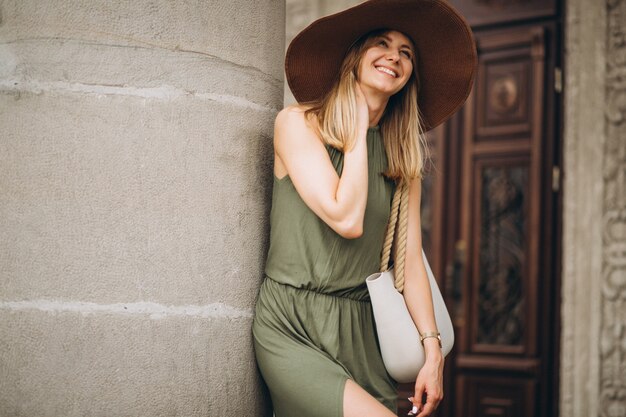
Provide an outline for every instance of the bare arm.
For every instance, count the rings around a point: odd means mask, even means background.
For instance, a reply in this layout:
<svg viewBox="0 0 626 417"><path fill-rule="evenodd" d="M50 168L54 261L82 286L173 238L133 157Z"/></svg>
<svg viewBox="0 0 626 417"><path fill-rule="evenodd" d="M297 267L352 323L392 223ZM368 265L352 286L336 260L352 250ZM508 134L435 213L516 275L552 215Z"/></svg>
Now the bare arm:
<svg viewBox="0 0 626 417"><path fill-rule="evenodd" d="M345 238L355 238L362 235L365 209L367 198L368 182L366 128L360 128L356 145L349 151L345 152L342 173L339 177L322 142L314 131L306 124L302 110L290 107L280 111L275 121L274 144L276 156L285 168L299 194L307 206L330 227Z"/></svg>
<svg viewBox="0 0 626 417"><path fill-rule="evenodd" d="M421 188L421 179L415 179L410 182L408 212L408 225L405 268L405 279L403 295L412 318L420 333L437 331L430 285L422 255L421 225L420 212ZM443 354L436 338L424 338L425 363L417 377L415 388L415 396L412 401L417 407L424 406L416 417L422 417L430 415L438 405L443 396ZM426 404L422 403L422 395L425 391L427 395Z"/></svg>
<svg viewBox="0 0 626 417"><path fill-rule="evenodd" d="M421 179L415 179L410 183L408 214L408 229L406 251L404 297L412 317L420 333L437 331L430 285L422 256L421 226L420 211L421 189ZM424 340L425 346L425 352L427 356L440 350L436 339L430 338Z"/></svg>

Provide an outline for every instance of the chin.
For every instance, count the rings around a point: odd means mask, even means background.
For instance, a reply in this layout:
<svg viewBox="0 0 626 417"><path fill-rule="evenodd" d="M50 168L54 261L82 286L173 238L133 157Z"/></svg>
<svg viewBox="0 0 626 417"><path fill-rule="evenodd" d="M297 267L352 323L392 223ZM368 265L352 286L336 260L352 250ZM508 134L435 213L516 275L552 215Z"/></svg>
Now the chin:
<svg viewBox="0 0 626 417"><path fill-rule="evenodd" d="M377 86L376 85L375 90L381 94L386 94L384 95L390 96L394 95L400 91L401 91L401 89L395 88L383 87Z"/></svg>
<svg viewBox="0 0 626 417"><path fill-rule="evenodd" d="M386 94L390 96L395 94L402 90L402 89L406 84L406 83L400 86L396 84L391 85L391 83L372 83L371 86L372 88L381 93L382 93Z"/></svg>
<svg viewBox="0 0 626 417"><path fill-rule="evenodd" d="M390 80L386 82L376 78L376 74L371 74L375 77L371 78L368 78L367 82L361 84L366 86L370 89L377 92L377 93L382 94L389 96L395 95L397 93L402 90L406 83L400 86L397 82L394 82Z"/></svg>

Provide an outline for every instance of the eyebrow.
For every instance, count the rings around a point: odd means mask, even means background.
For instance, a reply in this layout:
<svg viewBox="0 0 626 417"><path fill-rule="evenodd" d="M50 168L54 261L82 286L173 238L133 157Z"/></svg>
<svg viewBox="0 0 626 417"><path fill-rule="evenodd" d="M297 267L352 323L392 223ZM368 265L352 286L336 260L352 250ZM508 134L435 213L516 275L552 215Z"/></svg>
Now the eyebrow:
<svg viewBox="0 0 626 417"><path fill-rule="evenodd" d="M391 38L386 35L379 35L380 38L383 38L391 42ZM403 47L408 48L412 53L413 51L413 50L410 45L404 44L400 46Z"/></svg>

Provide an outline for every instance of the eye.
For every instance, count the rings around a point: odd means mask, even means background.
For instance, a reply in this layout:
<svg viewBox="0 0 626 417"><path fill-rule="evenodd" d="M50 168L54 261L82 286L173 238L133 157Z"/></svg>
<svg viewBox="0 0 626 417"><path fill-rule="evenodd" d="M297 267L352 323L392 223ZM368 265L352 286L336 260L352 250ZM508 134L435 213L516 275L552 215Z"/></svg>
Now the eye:
<svg viewBox="0 0 626 417"><path fill-rule="evenodd" d="M409 51L405 50L404 50L400 52L405 54L405 56L409 59L411 59L411 53Z"/></svg>
<svg viewBox="0 0 626 417"><path fill-rule="evenodd" d="M387 44L387 42L386 41L381 39L380 41L379 39L378 45L381 45L382 44L386 46Z"/></svg>

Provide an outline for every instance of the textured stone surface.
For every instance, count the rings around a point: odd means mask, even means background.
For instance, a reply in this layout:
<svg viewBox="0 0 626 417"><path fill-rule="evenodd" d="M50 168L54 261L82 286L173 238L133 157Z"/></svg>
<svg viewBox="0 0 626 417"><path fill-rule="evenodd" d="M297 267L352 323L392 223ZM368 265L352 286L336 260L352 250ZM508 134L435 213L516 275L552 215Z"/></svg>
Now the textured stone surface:
<svg viewBox="0 0 626 417"><path fill-rule="evenodd" d="M78 54L85 56L94 45L107 46L121 50L128 48L181 52L181 58L193 53L266 73L271 78L281 79L284 31L284 0L256 0L252 3L246 0L217 1L201 0L184 1L136 0L125 0L113 2L95 2L87 0L55 0L43 2L36 0L3 0L1 7L2 21L0 28L0 39L16 47L17 54L21 43L36 43L47 45L49 41L76 43L83 45ZM120 55L115 54L113 59L120 60Z"/></svg>
<svg viewBox="0 0 626 417"><path fill-rule="evenodd" d="M606 142L604 148L603 175L604 183L602 234L603 238L602 279L602 326L600 336L600 416L626 416L626 0L613 0L607 1L606 54Z"/></svg>
<svg viewBox="0 0 626 417"><path fill-rule="evenodd" d="M5 184L0 195L0 262L3 272L0 288L2 298L12 300L37 299L62 299L106 303L116 302L151 301L168 304L198 304L220 301L242 308L251 306L261 278L266 246L271 170L272 114L190 96L167 99L147 99L125 95L100 96L85 94L22 93L0 95L0 125L4 126L0 150L0 176Z"/></svg>
<svg viewBox="0 0 626 417"><path fill-rule="evenodd" d="M267 392L254 361L250 327L267 250L271 196L273 120L283 101L284 1L183 1L144 0L119 2L0 0L0 299L0 416L221 416L242 414L271 415Z"/></svg>
<svg viewBox="0 0 626 417"><path fill-rule="evenodd" d="M154 96L160 93L165 96L175 94L223 96L240 98L254 104L276 110L280 107L282 96L282 67L277 67L271 75L252 67L246 66L197 52L154 48L122 47L105 44L92 44L87 48L83 41L51 38L44 40L16 40L0 45L0 82L12 86L14 82L40 84L41 88L94 88L98 86L116 87L120 89L127 87L141 95L141 89L155 89Z"/></svg>
<svg viewBox="0 0 626 417"><path fill-rule="evenodd" d="M269 405L260 386L251 344L249 331L250 319L233 320L192 317L166 317L155 319L135 314L82 314L0 310L0 415L33 417L44 416L190 416L222 416L247 414L254 403L263 411Z"/></svg>
<svg viewBox="0 0 626 417"><path fill-rule="evenodd" d="M604 123L604 86L605 64L604 35L605 15L604 6L598 2L591 3L584 0L569 0L566 5L565 106L563 188L563 200L562 319L560 373L560 415L570 417L597 416L599 387L599 357L598 344L601 321L600 312L600 303L602 244L601 222L602 214L602 163L605 139Z"/></svg>
<svg viewBox="0 0 626 417"><path fill-rule="evenodd" d="M566 95L564 191L561 374L560 415L569 417L606 416L626 416L626 214L626 122L626 85L623 80L626 69L625 50L626 0L597 1L568 0L566 10Z"/></svg>

